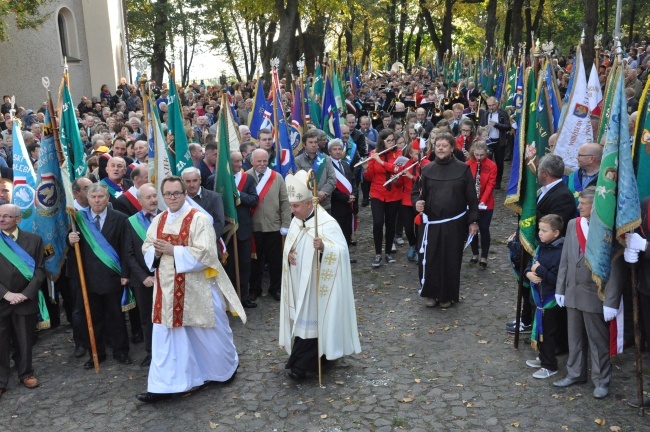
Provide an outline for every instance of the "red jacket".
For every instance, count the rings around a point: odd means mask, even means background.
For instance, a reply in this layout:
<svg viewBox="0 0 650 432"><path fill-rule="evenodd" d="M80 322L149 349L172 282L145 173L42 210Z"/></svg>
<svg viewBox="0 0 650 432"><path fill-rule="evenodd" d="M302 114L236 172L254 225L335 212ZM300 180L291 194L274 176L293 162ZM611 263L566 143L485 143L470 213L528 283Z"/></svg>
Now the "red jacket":
<svg viewBox="0 0 650 432"><path fill-rule="evenodd" d="M406 175L402 175L403 181L403 186L402 205L407 206L412 206L411 194L413 186L416 180L420 174L421 168L428 164L430 161L424 157L421 162L421 166L416 165L409 169L410 173L414 176L414 179L409 179ZM417 160L412 159L406 164L406 168L407 167L414 163L417 163Z"/></svg>
<svg viewBox="0 0 650 432"><path fill-rule="evenodd" d="M494 188L496 184L497 168L496 164L491 160L485 157L481 163L480 188L480 192L479 203L484 203L487 207L488 210L493 210L495 201L494 198ZM470 168L473 178L476 179L477 160L471 157L466 163Z"/></svg>
<svg viewBox="0 0 650 432"><path fill-rule="evenodd" d="M394 161L401 156L401 150L396 148L380 155L380 158L384 161L384 165L378 163L373 159L368 160L368 167L363 174L365 180L371 182L370 191L370 197L386 202L402 201L402 178L399 179L386 186L382 185L393 175L398 173L403 167L394 166ZM369 156L373 155L376 151L371 151Z"/></svg>

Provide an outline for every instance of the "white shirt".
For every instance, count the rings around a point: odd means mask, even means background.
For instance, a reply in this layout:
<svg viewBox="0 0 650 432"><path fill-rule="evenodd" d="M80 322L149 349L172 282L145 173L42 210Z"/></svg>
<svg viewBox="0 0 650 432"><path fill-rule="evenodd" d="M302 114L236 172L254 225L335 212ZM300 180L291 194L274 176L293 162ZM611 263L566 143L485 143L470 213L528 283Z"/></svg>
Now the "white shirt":
<svg viewBox="0 0 650 432"><path fill-rule="evenodd" d="M547 192L557 184L561 182L562 180L563 179L559 179L547 185L540 188L540 194L538 197L537 202L539 203Z"/></svg>
<svg viewBox="0 0 650 432"><path fill-rule="evenodd" d="M499 137L499 130L495 127L491 125L490 124L489 131L489 137L492 139L498 139ZM492 113L491 112L488 123L489 125L489 121L493 121L498 124L498 111L496 111Z"/></svg>

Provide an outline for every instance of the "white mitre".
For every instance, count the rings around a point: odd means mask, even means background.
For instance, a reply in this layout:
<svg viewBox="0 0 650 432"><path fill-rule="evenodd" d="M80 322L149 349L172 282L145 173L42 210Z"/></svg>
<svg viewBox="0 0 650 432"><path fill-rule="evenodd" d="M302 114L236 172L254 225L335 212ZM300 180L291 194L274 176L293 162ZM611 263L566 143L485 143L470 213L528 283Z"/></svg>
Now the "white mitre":
<svg viewBox="0 0 650 432"><path fill-rule="evenodd" d="M307 185L308 180L308 176L307 172L303 170L300 170L294 174L288 174L285 179L286 187L287 187L288 199L290 203L301 202L311 198L312 194Z"/></svg>

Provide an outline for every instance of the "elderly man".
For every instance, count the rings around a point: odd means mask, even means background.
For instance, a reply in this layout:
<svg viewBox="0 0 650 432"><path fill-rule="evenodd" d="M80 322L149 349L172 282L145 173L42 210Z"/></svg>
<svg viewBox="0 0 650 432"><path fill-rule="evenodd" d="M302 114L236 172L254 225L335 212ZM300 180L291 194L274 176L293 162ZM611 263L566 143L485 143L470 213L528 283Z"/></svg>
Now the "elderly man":
<svg viewBox="0 0 650 432"><path fill-rule="evenodd" d="M354 221L354 204L356 200L357 188L357 184L349 164L345 158L343 143L341 139L333 139L328 144L329 151L335 172L336 180L336 187L332 193L331 206L331 215L336 219L340 226L348 245L352 243L351 239Z"/></svg>
<svg viewBox="0 0 650 432"><path fill-rule="evenodd" d="M249 127L246 125L241 125L239 126L239 130L241 141L242 143L248 141L250 141L251 137L251 133Z"/></svg>
<svg viewBox="0 0 650 432"><path fill-rule="evenodd" d="M602 157L603 148L598 143L585 143L579 148L578 155L578 163L579 169L573 172L568 176L567 183L568 188L574 195L577 207L578 203L578 194L583 190L590 186L596 186Z"/></svg>
<svg viewBox="0 0 650 432"><path fill-rule="evenodd" d="M276 301L280 300L281 293L282 251L282 236L287 234L290 222L291 214L287 198L286 187L281 175L268 167L268 152L263 149L255 149L252 154L252 168L246 173L254 179L259 200L257 205L253 210L253 230L256 258L252 260L249 299L254 302L262 293L262 279L265 263L268 262L270 281L269 293Z"/></svg>
<svg viewBox="0 0 650 432"><path fill-rule="evenodd" d="M155 186L150 183L145 183L139 187L136 193L141 209L128 218L128 223L125 229L125 238L128 260L128 277L135 296L139 311L139 315L144 337L146 356L140 367L148 367L151 362L152 312L154 274L145 263L142 248L143 243L146 237L146 233L153 219L158 214L158 198Z"/></svg>
<svg viewBox="0 0 650 432"><path fill-rule="evenodd" d="M135 166L130 175L132 183L132 186L119 196L115 201L112 207L128 216L132 216L133 215L142 209L139 201L136 196L137 191L143 184L148 183L148 169L147 165L142 164Z"/></svg>
<svg viewBox="0 0 650 432"><path fill-rule="evenodd" d="M71 232L68 237L70 244L80 243L83 267L92 273L92 277L85 278L87 287L99 363L106 360L106 345L105 336L109 336L114 359L123 364L131 364L126 324L122 315L121 302L124 290L123 286L129 282L126 264L127 256L126 244L124 240L124 231L128 218L121 212L108 208L109 192L104 184L98 183L88 187L87 196L89 207L77 212L75 216L80 232ZM84 365L84 369L93 369L95 365L92 356ZM91 348L88 335L84 334L85 347L89 352Z"/></svg>
<svg viewBox="0 0 650 432"><path fill-rule="evenodd" d="M316 174L318 185L318 192L320 205L329 212L331 208L331 197L332 193L336 187L336 177L331 159L324 153L319 150L319 138L322 131L313 129L304 133L302 139L304 146L304 152L295 158L295 162L297 169L307 171L313 169Z"/></svg>
<svg viewBox="0 0 650 432"><path fill-rule="evenodd" d="M244 323L247 317L218 259L215 234L208 217L190 206L185 199L186 189L182 179L171 175L162 181L161 192L168 209L155 217L147 230L142 252L149 271L155 272L154 283L152 346L152 356L146 393L138 394L137 399L148 404L170 398L176 393L184 392L210 381L229 382L234 378L238 368L239 361L226 312L226 307L237 313Z"/></svg>
<svg viewBox="0 0 650 432"><path fill-rule="evenodd" d="M99 157L98 156L99 174L100 179L104 179L108 176L107 167L109 161L111 157L119 157L123 159L125 164L126 170L124 175L128 177L132 168L133 160L127 156L127 145L126 141L123 137L119 136L114 139L110 152ZM100 138L94 138L98 136L101 137L101 135L95 135L92 140L94 141L93 146L96 150L100 146L104 145L105 141Z"/></svg>
<svg viewBox="0 0 650 432"><path fill-rule="evenodd" d="M45 278L43 243L39 236L19 229L18 224L21 220L21 210L13 204L2 204L0 210L0 396L5 393L9 379L10 363L10 346L13 338L17 349L14 355L19 380L26 387L31 389L38 386L38 380L34 375L32 364L32 350L34 330L37 322L38 304L38 291Z"/></svg>
<svg viewBox="0 0 650 432"><path fill-rule="evenodd" d="M280 309L280 332L278 342L290 356L285 367L291 370L286 374L295 381L305 378L307 372L317 372L319 357L324 356L326 362L348 355L361 352L357 324L347 242L336 221L319 205L314 209L310 191L307 186L307 173L301 170L294 175L287 175L287 191L293 217L282 255L282 301Z"/></svg>
<svg viewBox="0 0 650 432"><path fill-rule="evenodd" d="M253 100L249 98L245 100L244 104L244 108L237 110L237 114L239 122L239 125L248 125L249 121L249 118L251 111L253 103Z"/></svg>
<svg viewBox="0 0 650 432"><path fill-rule="evenodd" d="M106 186L110 197L110 201L114 206L117 199L134 184L129 179L125 177L127 173L127 168L125 160L121 157L112 157L107 161L106 169L107 177L103 178L100 182Z"/></svg>
<svg viewBox="0 0 650 432"><path fill-rule="evenodd" d="M190 143L188 146L192 160L192 166L196 167L200 164L203 159L203 149L200 144L196 143Z"/></svg>
<svg viewBox="0 0 650 432"><path fill-rule="evenodd" d="M221 195L214 191L201 186L201 175L199 170L194 167L184 169L181 176L187 189L186 198L189 204L193 207L208 215L214 228L217 240L220 238L225 224L223 203Z"/></svg>
<svg viewBox="0 0 650 432"><path fill-rule="evenodd" d="M148 161L148 152L149 150L147 142L143 140L139 140L134 143L133 149L135 158L131 166L131 170L135 164L136 165L142 164L146 165Z"/></svg>
<svg viewBox="0 0 650 432"><path fill-rule="evenodd" d="M592 279L592 273L585 261L586 241L588 234L590 217L596 188L592 186L580 191L578 200L580 216L569 221L557 278L555 297L558 305L566 308L567 314L569 353L567 360L567 377L552 384L557 387L567 387L573 384L587 381L588 358L591 358L591 375L595 387L593 395L597 400L607 396L611 375L609 336L609 326L607 322L615 318L620 304L622 286L609 284L604 303L598 296L598 287Z"/></svg>

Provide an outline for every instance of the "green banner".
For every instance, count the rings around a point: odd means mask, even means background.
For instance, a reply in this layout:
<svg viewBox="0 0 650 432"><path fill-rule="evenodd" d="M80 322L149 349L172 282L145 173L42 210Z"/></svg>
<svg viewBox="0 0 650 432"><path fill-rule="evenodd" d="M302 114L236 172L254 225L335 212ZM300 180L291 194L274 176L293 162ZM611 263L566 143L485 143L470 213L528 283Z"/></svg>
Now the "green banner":
<svg viewBox="0 0 650 432"><path fill-rule="evenodd" d="M174 139L173 146L174 152L169 155L172 168L172 175L180 175L185 168L193 166L188 144L187 134L186 136L180 102L174 80L173 68L169 73L168 131L173 135ZM230 105L226 104L222 109L228 109Z"/></svg>
<svg viewBox="0 0 650 432"><path fill-rule="evenodd" d="M60 121L59 130L59 137L62 148L68 161L69 175L71 182L78 178L85 176L87 170L85 150L81 138L74 109L75 107L69 89L69 76L65 72L59 96L59 117Z"/></svg>

